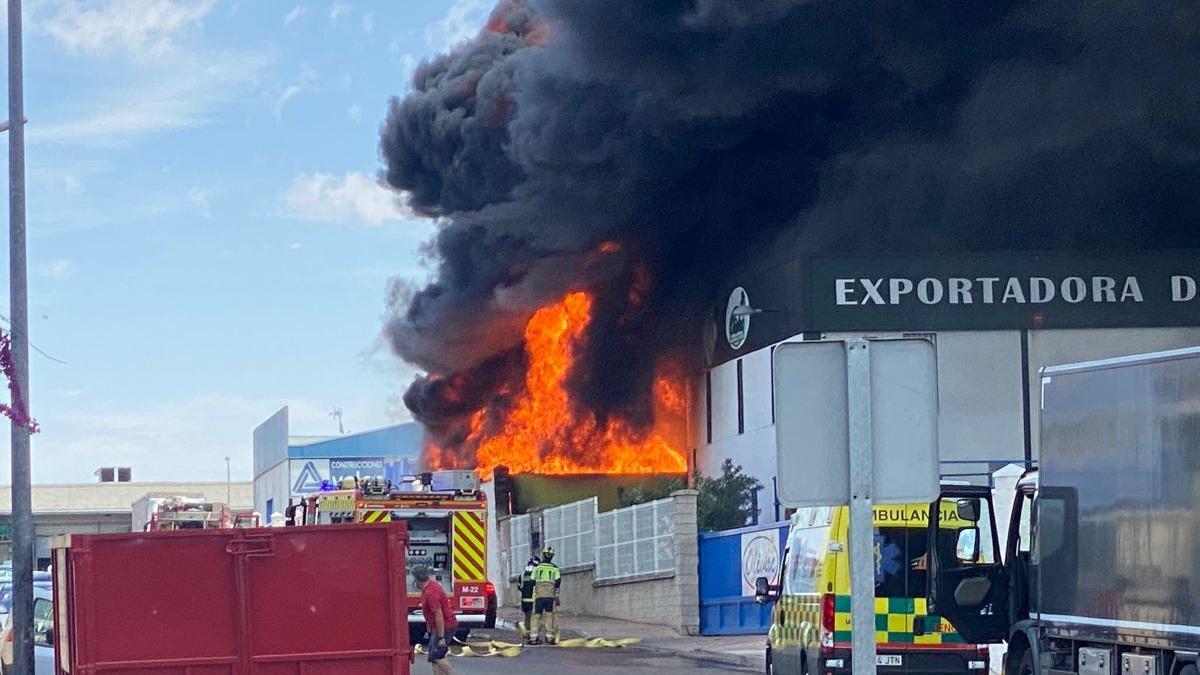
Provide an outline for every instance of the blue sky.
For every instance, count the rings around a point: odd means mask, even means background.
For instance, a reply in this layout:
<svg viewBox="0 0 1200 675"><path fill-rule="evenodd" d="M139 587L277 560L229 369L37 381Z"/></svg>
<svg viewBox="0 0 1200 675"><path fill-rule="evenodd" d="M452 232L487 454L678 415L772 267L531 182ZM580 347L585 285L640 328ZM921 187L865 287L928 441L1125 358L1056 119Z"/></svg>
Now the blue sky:
<svg viewBox="0 0 1200 675"><path fill-rule="evenodd" d="M284 403L291 406L293 433L331 433L337 428L328 411L340 405L350 430L363 430L407 418L397 398L413 375L382 348L378 338L389 276L425 277L417 251L434 227L407 214L394 195L377 186L377 133L389 97L404 93L416 62L477 31L491 4L485 0L290 1L242 0L26 0L26 96L31 338L35 345L63 363L32 354L32 410L44 430L34 438L34 482L90 481L99 465L132 465L137 480L224 478L226 454L232 458L235 477L249 478L251 429ZM8 462L0 460L0 482L8 479ZM0 305L7 317L7 274Z"/></svg>

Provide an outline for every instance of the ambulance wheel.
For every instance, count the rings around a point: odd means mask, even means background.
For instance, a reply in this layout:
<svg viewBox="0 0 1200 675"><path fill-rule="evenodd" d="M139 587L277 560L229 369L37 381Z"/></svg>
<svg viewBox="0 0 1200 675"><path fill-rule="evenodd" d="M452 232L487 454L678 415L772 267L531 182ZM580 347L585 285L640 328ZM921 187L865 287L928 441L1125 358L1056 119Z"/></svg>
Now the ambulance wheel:
<svg viewBox="0 0 1200 675"><path fill-rule="evenodd" d="M1022 654L1020 659L1017 671L1017 675L1036 675L1033 660L1033 649L1025 649Z"/></svg>

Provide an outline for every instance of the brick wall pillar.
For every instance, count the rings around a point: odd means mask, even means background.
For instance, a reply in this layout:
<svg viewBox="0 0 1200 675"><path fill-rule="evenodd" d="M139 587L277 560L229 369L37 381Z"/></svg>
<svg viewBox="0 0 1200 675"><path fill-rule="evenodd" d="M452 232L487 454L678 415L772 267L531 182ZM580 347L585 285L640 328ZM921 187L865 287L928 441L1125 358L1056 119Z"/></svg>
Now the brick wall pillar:
<svg viewBox="0 0 1200 675"><path fill-rule="evenodd" d="M674 512L674 535L676 555L676 569L674 581L679 611L679 624L676 629L683 635L699 635L699 565L697 503L698 492L694 490L682 490L672 493Z"/></svg>

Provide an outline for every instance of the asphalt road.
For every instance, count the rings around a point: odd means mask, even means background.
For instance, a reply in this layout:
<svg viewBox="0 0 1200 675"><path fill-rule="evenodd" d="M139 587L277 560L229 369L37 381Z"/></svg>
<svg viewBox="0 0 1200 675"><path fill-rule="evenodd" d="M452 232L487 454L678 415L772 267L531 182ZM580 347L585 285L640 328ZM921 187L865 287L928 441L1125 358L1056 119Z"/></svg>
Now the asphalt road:
<svg viewBox="0 0 1200 675"><path fill-rule="evenodd" d="M459 675L528 675L544 673L558 675L616 675L627 673L650 675L680 675L699 672L714 675L718 672L745 672L724 664L710 663L657 654L637 648L603 649L536 647L526 647L518 657L451 658L451 663ZM413 670L414 675L426 675L433 672L423 655L418 655ZM516 635L500 631L490 631L495 639L508 642L518 642ZM478 638L472 635L472 643Z"/></svg>

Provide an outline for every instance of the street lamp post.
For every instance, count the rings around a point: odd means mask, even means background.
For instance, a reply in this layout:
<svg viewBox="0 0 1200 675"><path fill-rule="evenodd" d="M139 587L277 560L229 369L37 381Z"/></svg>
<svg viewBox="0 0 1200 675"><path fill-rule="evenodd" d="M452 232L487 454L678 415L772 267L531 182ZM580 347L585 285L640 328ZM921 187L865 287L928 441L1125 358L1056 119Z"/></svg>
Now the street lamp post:
<svg viewBox="0 0 1200 675"><path fill-rule="evenodd" d="M30 398L28 356L28 314L26 250L22 19L22 4L20 0L8 0L9 111L8 118L9 145L10 277L11 346L13 373L13 409L19 413L11 422L11 470L13 586L12 623L14 672L23 675L33 673L33 603L34 533L31 503L30 453Z"/></svg>
<svg viewBox="0 0 1200 675"><path fill-rule="evenodd" d="M227 468L226 491L226 508L232 508L231 493L231 470L230 457L226 455L225 460Z"/></svg>

